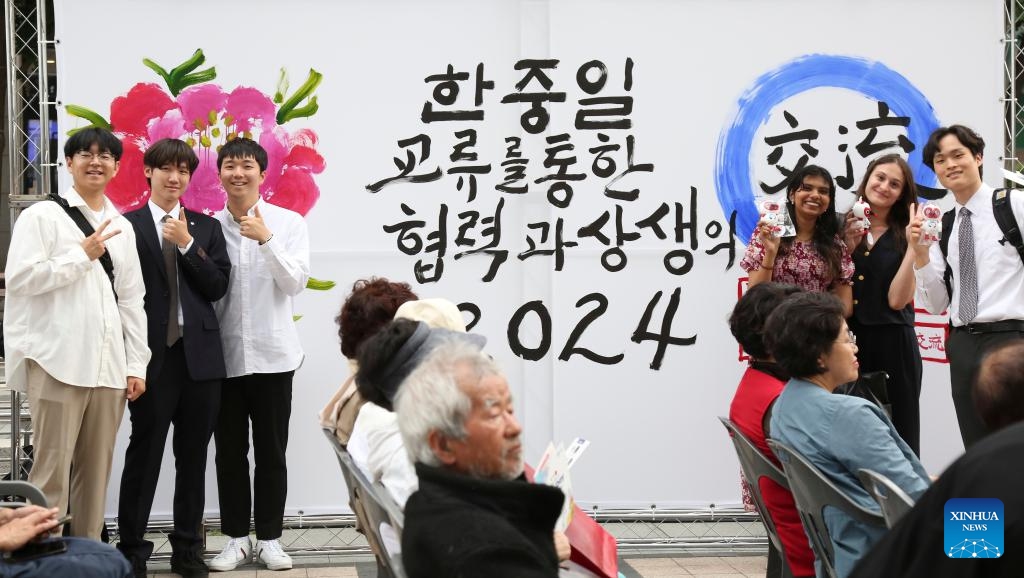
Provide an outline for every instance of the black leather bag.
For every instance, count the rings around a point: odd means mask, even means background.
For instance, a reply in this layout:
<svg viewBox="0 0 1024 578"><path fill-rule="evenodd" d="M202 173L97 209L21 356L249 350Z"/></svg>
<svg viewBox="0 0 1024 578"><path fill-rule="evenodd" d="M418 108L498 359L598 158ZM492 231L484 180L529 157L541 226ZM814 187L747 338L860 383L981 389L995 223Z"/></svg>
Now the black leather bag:
<svg viewBox="0 0 1024 578"><path fill-rule="evenodd" d="M860 397L872 402L883 410L891 420L892 415L891 404L887 389L887 383L888 375L883 371L875 371L861 374L857 381L851 382L840 386L836 389L836 393Z"/></svg>

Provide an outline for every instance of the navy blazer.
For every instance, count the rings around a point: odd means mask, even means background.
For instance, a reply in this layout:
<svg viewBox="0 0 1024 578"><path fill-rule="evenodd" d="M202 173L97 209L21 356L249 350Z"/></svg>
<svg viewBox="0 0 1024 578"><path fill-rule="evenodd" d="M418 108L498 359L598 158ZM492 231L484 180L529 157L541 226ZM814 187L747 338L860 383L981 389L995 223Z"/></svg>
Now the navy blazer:
<svg viewBox="0 0 1024 578"><path fill-rule="evenodd" d="M178 270L179 298L184 320L183 331L184 352L189 376L196 381L223 379L226 373L218 320L211 304L223 297L227 292L231 267L220 223L212 217L186 209L189 232L194 241L185 255L175 250ZM147 370L147 382L158 376L165 356L170 294L162 250L162 237L158 236L149 204L123 215L135 229L139 257L146 290L145 311L147 315L148 341L152 354Z"/></svg>

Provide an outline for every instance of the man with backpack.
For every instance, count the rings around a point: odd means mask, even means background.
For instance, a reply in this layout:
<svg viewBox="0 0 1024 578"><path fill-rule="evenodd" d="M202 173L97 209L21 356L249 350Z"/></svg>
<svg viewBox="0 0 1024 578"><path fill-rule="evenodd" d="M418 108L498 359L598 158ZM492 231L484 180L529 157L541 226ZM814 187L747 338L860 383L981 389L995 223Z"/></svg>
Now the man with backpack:
<svg viewBox="0 0 1024 578"><path fill-rule="evenodd" d="M106 129L91 127L75 132L65 143L65 160L73 185L62 194L24 209L14 226L6 268L5 334L8 385L13 389L28 394L35 444L35 460L28 480L43 491L49 504L58 507L58 517L72 509L71 535L99 540L104 521L105 504L116 435L126 404L144 394L147 364L150 360L144 306L145 289L133 229L105 195L106 187L118 170L123 148L118 138Z"/></svg>
<svg viewBox="0 0 1024 578"><path fill-rule="evenodd" d="M933 131L923 150L923 159L935 172L942 186L951 191L955 198L954 208L943 216L942 240L929 247L919 243L923 218L919 214L912 219L910 245L915 252L916 301L931 313L939 313L948 307L951 326L946 344L946 354L949 361L954 405L965 449L989 433L975 409L971 394L971 385L983 353L996 344L1015 339L1024 339L1024 252L1020 232L1024 215L1024 192L993 189L981 181L984 140L971 129L961 125L953 125Z"/></svg>

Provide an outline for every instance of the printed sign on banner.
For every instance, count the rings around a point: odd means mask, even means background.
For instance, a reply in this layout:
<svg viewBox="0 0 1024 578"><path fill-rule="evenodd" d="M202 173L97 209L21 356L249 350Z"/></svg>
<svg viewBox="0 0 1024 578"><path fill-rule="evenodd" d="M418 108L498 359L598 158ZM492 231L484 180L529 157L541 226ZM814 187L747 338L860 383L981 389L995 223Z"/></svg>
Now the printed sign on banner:
<svg viewBox="0 0 1024 578"><path fill-rule="evenodd" d="M263 198L302 213L309 224L313 276L336 288L299 294L295 313L306 357L295 378L289 453L289 513L346 510L340 476L315 475L330 456L314 415L347 376L333 318L354 280L376 276L409 282L421 297L445 297L460 305L472 330L488 336L488 350L505 368L522 419L527 460L538 460L549 440L584 437L594 444L573 472L573 490L580 506L664 508L739 503L735 456L714 417L725 413L744 366L725 322L745 273L738 266L764 200L779 199L791 173L805 164L821 164L837 176L836 210L847 210L869 160L892 151L907 157L922 195L946 208L950 203L920 153L934 127L959 121L977 128L989 144L986 174L998 174L1002 120L1001 3L937 0L894 3L780 0L741 4L714 0L591 2L577 0L415 3L296 0L288 3L183 0L174 6L181 26L157 20L147 2L55 0L60 135L91 123L109 123L127 146L111 196L124 210L144 202L148 194L140 166L142 149L164 135L192 143L202 159L184 203L209 212L224 206L214 167L218 145L239 134L257 139L272 153ZM937 319L919 316L918 332L927 360L922 391L923 460L929 470L939 472L960 450ZM941 38L956 12L957 36L992 40L963 44L940 60L920 34L880 34L876 15L883 6L888 19L910 23L929 38ZM172 461L168 450L154 513L169 513ZM217 510L213 467L208 468L208 509ZM130 429L126 421L116 453L119 461ZM116 510L117 461L108 510Z"/></svg>

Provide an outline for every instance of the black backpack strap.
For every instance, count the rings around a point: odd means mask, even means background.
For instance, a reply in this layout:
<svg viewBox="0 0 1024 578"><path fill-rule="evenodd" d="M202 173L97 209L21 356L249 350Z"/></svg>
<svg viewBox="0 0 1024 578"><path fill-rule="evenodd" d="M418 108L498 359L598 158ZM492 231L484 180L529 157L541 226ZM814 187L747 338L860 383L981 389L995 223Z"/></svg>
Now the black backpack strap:
<svg viewBox="0 0 1024 578"><path fill-rule="evenodd" d="M88 221L84 214L79 210L70 206L66 199L55 193L50 193L47 198L61 206L72 220L85 235L87 237L95 233L95 229ZM98 258L100 263L108 277L116 302L117 294L114 285L114 271L111 256L107 250Z"/></svg>
<svg viewBox="0 0 1024 578"><path fill-rule="evenodd" d="M955 218L955 209L951 209L942 215L942 230L939 242L939 246L944 259L945 268L944 275L944 282L947 290L947 294L951 297L952 293L952 270L948 263L948 253L949 239Z"/></svg>
<svg viewBox="0 0 1024 578"><path fill-rule="evenodd" d="M1010 201L1010 196L1011 190L999 188L994 190L992 200L994 217L1004 237L999 241L1001 245L1009 242L1016 250L1024 263L1024 240L1014 215Z"/></svg>

